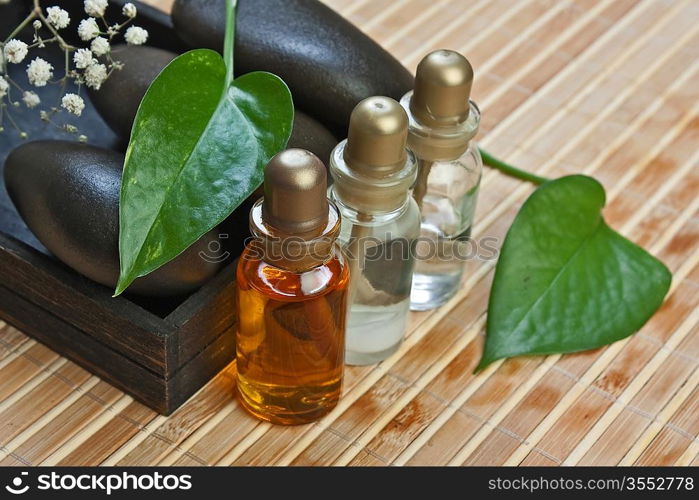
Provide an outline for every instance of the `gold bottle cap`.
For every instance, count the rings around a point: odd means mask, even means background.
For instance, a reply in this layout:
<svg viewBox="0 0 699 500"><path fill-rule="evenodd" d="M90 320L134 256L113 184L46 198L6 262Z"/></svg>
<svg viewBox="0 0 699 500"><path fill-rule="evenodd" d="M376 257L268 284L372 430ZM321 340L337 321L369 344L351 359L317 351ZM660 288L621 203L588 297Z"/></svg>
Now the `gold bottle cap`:
<svg viewBox="0 0 699 500"><path fill-rule="evenodd" d="M449 50L438 50L426 55L418 65L414 90L406 94L401 100L401 104L409 114L410 130L408 145L420 161L449 161L457 159L467 151L470 141L477 133L480 122L480 112L474 102L469 99L474 76L472 67L466 58L456 52Z"/></svg>
<svg viewBox="0 0 699 500"><path fill-rule="evenodd" d="M337 146L331 155L330 170L335 182L333 189L341 202L364 214L388 212L398 209L405 203L410 188L415 181L417 168L414 156L406 150L409 123L407 114L399 103L389 97L370 97L360 102L354 109L350 119L349 134L348 138Z"/></svg>
<svg viewBox="0 0 699 500"><path fill-rule="evenodd" d="M447 126L461 123L468 119L470 110L469 101L474 74L471 65L465 57L457 52L450 50L437 50L424 57L417 67L414 91L410 105L410 109L420 123L431 126Z"/></svg>
<svg viewBox="0 0 699 500"><path fill-rule="evenodd" d="M299 236L313 236L322 232L327 227L329 210L326 193L327 187L327 177L325 165L313 154L303 149L288 149L277 154L266 166L264 182L264 199L262 203L262 220L281 234Z"/></svg>
<svg viewBox="0 0 699 500"><path fill-rule="evenodd" d="M351 115L347 143L344 153L345 160L351 168L365 175L373 177L382 177L403 169L407 157L406 147L408 128L408 117L400 104L391 98L377 96L365 99L356 106Z"/></svg>

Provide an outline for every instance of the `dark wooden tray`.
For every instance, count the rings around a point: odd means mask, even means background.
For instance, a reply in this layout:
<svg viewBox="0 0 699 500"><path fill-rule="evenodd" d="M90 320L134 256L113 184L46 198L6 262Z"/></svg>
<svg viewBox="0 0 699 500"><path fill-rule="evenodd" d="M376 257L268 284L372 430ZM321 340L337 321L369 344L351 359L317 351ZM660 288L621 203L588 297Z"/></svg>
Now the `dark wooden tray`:
<svg viewBox="0 0 699 500"><path fill-rule="evenodd" d="M235 309L234 258L240 247L244 223L231 223L239 237L228 239L230 260L219 274L191 296L157 300L130 296L112 298L112 291L76 273L55 259L34 237L18 215L9 199L0 174L0 313L1 318L162 414L170 414L234 358ZM138 24L150 31L149 45L180 52L185 49L173 29L168 15L135 1L139 10ZM90 131L90 143L119 150L125 148L88 102L79 125ZM59 130L45 125L27 112L17 114L22 126L29 131L31 139L69 138ZM5 32L20 20L30 2L14 2L0 7L0 32ZM6 156L22 140L7 129L0 137L0 165L4 164ZM70 10L73 21L83 18L80 12L83 2L77 0L60 4ZM112 0L110 4L115 20L124 1ZM56 60L55 66L60 68L60 54L47 52L42 57Z"/></svg>

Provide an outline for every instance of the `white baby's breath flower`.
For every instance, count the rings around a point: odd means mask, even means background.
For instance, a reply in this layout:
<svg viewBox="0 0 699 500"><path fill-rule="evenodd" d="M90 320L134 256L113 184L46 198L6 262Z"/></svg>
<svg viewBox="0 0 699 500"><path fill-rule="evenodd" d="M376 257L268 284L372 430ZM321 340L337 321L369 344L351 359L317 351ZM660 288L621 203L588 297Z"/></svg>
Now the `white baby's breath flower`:
<svg viewBox="0 0 699 500"><path fill-rule="evenodd" d="M91 45L91 49L94 54L98 56L103 56L110 52L111 49L109 41L103 37L97 37L92 41Z"/></svg>
<svg viewBox="0 0 699 500"><path fill-rule="evenodd" d="M85 104L83 98L73 93L68 93L63 96L61 106L69 112L77 116L81 115L85 107Z"/></svg>
<svg viewBox="0 0 699 500"><path fill-rule="evenodd" d="M37 19L33 21L33 27L36 31L37 30L41 29L43 25L41 21Z"/></svg>
<svg viewBox="0 0 699 500"><path fill-rule="evenodd" d="M37 106L41 103L41 100L37 93L30 91L24 91L22 99L25 105L29 108L33 108Z"/></svg>
<svg viewBox="0 0 699 500"><path fill-rule="evenodd" d="M90 49L84 48L77 50L74 54L73 59L75 66L79 69L84 69L93 64L97 62L92 53Z"/></svg>
<svg viewBox="0 0 699 500"><path fill-rule="evenodd" d="M93 64L84 70L84 77L85 83L88 87L95 90L99 90L106 79L108 75L107 71L107 67L103 64Z"/></svg>
<svg viewBox="0 0 699 500"><path fill-rule="evenodd" d="M44 87L53 75L53 66L42 58L37 57L28 65L27 70L28 78L31 84L37 87Z"/></svg>
<svg viewBox="0 0 699 500"><path fill-rule="evenodd" d="M137 15L137 10L136 6L132 3L131 4L130 2L125 4L122 10L123 15L130 18L135 18Z"/></svg>
<svg viewBox="0 0 699 500"><path fill-rule="evenodd" d="M78 28L78 33L80 37L83 41L89 41L95 38L100 34L100 30L98 25L94 18L89 18L81 21Z"/></svg>
<svg viewBox="0 0 699 500"><path fill-rule="evenodd" d="M7 94L7 92L9 88L9 84L7 80L2 76L0 76L0 99L4 98Z"/></svg>
<svg viewBox="0 0 699 500"><path fill-rule="evenodd" d="M12 63L18 63L22 62L25 58L28 52L28 47L26 43L16 39L12 39L7 42L4 48L4 53L6 60Z"/></svg>
<svg viewBox="0 0 699 500"><path fill-rule="evenodd" d="M47 18L50 23L57 29L63 29L67 27L70 23L70 18L68 12L61 8L57 6L54 6L47 8Z"/></svg>
<svg viewBox="0 0 699 500"><path fill-rule="evenodd" d="M124 36L127 43L131 45L140 45L144 44L147 40L149 35L147 30L137 26L133 26L128 28Z"/></svg>
<svg viewBox="0 0 699 500"><path fill-rule="evenodd" d="M100 17L104 16L108 4L108 0L84 0L84 6L85 12L89 15L95 17Z"/></svg>

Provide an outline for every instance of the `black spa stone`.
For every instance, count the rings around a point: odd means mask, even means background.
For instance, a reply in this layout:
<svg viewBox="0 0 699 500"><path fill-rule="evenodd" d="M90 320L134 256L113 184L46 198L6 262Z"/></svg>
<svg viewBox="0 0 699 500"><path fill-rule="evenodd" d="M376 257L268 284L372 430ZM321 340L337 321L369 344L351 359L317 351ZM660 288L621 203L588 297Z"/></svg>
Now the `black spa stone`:
<svg viewBox="0 0 699 500"><path fill-rule="evenodd" d="M7 191L24 221L41 243L61 261L86 277L114 289L119 273L119 217L118 202L124 156L115 151L68 141L34 141L16 148L6 159L4 175ZM128 291L133 293L155 296L181 295L197 289L219 271L221 247L218 243L218 232L212 230L177 258L150 274L135 281ZM202 259L201 252L208 257Z"/></svg>

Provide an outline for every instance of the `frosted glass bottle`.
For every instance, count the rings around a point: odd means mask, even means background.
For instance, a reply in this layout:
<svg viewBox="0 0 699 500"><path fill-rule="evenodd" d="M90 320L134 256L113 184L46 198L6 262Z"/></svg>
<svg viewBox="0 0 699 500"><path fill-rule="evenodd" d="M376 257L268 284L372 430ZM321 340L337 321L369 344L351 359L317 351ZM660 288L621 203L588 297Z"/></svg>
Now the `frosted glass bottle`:
<svg viewBox="0 0 699 500"><path fill-rule="evenodd" d="M386 97L371 97L359 103L351 115L348 139L339 143L331 155L330 170L334 183L330 190L330 197L340 211L342 221L339 239L350 265L350 304L346 336L346 360L348 364L363 365L375 363L385 359L398 349L403 340L410 306L410 295L415 258L415 246L420 229L419 210L410 190L416 178L417 168L414 155L407 150L408 117L398 102Z"/></svg>
<svg viewBox="0 0 699 500"><path fill-rule="evenodd" d="M480 112L476 104L469 99L473 77L471 65L462 55L450 50L438 50L427 55L419 64L416 73L415 88L400 100L409 118L409 134L408 145L418 160L418 174L413 193L421 213L421 228L411 295L411 309L420 311L432 309L442 305L458 292L466 260L472 256L474 247L470 239L482 171L482 159L473 139L480 125Z"/></svg>

